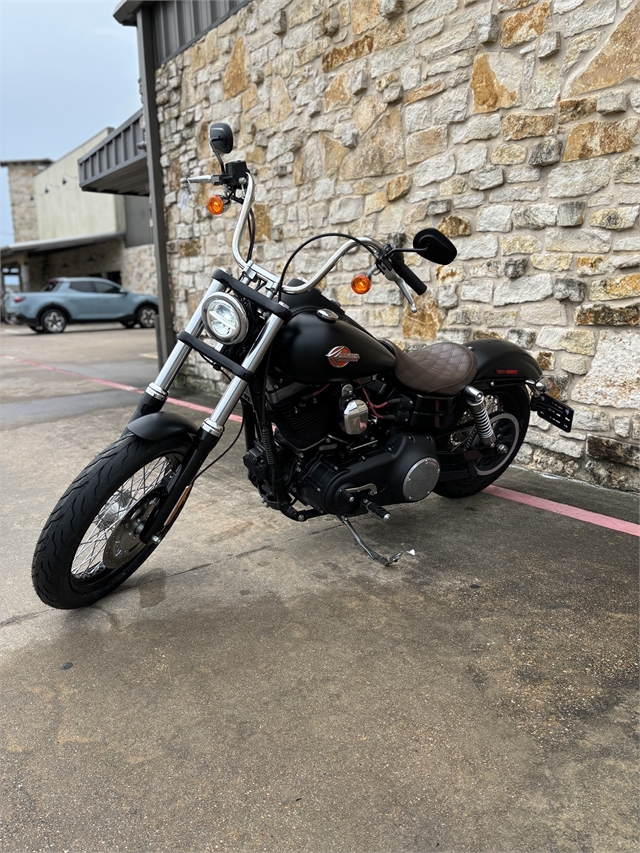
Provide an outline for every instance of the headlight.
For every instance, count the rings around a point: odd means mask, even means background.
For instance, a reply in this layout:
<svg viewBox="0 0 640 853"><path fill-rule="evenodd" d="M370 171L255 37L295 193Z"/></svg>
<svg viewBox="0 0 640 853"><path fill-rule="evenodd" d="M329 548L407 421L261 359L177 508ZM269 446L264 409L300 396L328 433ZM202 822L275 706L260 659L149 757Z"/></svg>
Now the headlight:
<svg viewBox="0 0 640 853"><path fill-rule="evenodd" d="M245 310L239 300L230 294L222 293L213 294L202 306L202 317L207 333L216 340L225 344L234 344L243 340L248 330L248 318Z"/></svg>

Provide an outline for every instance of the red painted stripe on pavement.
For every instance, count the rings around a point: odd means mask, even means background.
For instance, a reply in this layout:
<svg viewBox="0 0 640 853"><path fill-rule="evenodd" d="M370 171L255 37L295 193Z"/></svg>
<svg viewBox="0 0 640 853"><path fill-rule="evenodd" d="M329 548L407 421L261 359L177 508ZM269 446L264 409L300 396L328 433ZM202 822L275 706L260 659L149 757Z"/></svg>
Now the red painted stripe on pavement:
<svg viewBox="0 0 640 853"><path fill-rule="evenodd" d="M502 498L586 522L620 532L640 537L640 525L586 510L580 508L500 487L491 485L484 489L483 493Z"/></svg>
<svg viewBox="0 0 640 853"><path fill-rule="evenodd" d="M640 537L640 525L578 508L573 506L526 494L502 487L490 485L482 491L487 494L562 515L616 531ZM43 369L87 380L120 390L128 391L139 394L144 393L141 389L88 376L13 356L2 354L2 358L14 360ZM210 413L211 409L203 406L169 397L167 402L190 409ZM243 421L239 416L231 415L229 419L239 422Z"/></svg>
<svg viewBox="0 0 640 853"><path fill-rule="evenodd" d="M6 359L13 360L42 369L100 384L118 390L122 390L142 395L144 391L133 386L127 385L89 376L75 372L25 359L9 355L2 355L1 357ZM189 402L176 399L172 397L168 397L166 402L193 410L204 412L211 414L212 408ZM242 418L232 414L228 419L233 421L241 422Z"/></svg>

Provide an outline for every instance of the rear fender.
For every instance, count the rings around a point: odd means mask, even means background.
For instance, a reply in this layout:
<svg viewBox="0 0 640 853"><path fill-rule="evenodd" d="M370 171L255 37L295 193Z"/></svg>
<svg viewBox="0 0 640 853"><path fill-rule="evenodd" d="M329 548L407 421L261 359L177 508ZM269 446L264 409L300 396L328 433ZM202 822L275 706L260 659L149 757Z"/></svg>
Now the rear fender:
<svg viewBox="0 0 640 853"><path fill-rule="evenodd" d="M157 442L169 436L181 433L192 437L198 431L191 422L181 415L162 412L157 412L150 414L144 415L129 423L126 429L140 438L150 441Z"/></svg>
<svg viewBox="0 0 640 853"><path fill-rule="evenodd" d="M479 339L468 345L477 357L478 367L474 383L481 381L491 381L502 384L509 382L520 383L527 380L537 381L543 375L540 367L531 354L513 343L499 339Z"/></svg>

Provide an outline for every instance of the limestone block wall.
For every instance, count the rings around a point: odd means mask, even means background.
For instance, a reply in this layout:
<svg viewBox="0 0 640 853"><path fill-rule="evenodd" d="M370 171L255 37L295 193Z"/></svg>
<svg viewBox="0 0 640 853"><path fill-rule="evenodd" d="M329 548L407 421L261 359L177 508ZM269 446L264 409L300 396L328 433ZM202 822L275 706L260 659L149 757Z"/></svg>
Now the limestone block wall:
<svg viewBox="0 0 640 853"><path fill-rule="evenodd" d="M40 239L39 232L34 182L35 176L50 164L51 160L38 160L36 161L8 161L1 164L8 167L8 175L14 243L27 242Z"/></svg>
<svg viewBox="0 0 640 853"><path fill-rule="evenodd" d="M38 291L52 278L71 276L89 276L106 277L109 272L123 270L123 255L128 251L124 247L122 238L91 245L76 247L49 253L31 255L29 259L30 273L30 289Z"/></svg>
<svg viewBox="0 0 640 853"><path fill-rule="evenodd" d="M202 187L189 203L180 190L180 177L216 170L206 139L209 121L229 121L236 136L235 157L246 159L257 181L257 259L277 271L300 242L323 230L365 234L406 243L424 225L438 226L458 246L454 264L437 269L422 261L413 265L430 287L414 317L402 303L397 288L377 282L366 297L355 296L348 285L354 271L367 268L367 257L350 255L324 285L360 323L408 348L444 339L467 344L481 337L502 337L533 351L555 395L577 410L570 437L535 418L519 457L520 464L621 489L638 488L639 451L640 279L640 4L622 0L359 0L256 0L157 70L157 99L163 146L170 269L177 322L186 322L217 264L234 270L230 249L233 213L212 220L204 206L208 192ZM292 269L299 275L311 273L341 239L331 236L303 251ZM192 380L205 387L209 369L193 361Z"/></svg>
<svg viewBox="0 0 640 853"><path fill-rule="evenodd" d="M70 276L91 276L104 277L113 272L120 272L122 286L134 292L157 294L157 278L153 243L126 249L123 239L116 239L90 245L71 248L45 254L32 255L29 260L30 272L30 289L37 291L51 278Z"/></svg>
<svg viewBox="0 0 640 853"><path fill-rule="evenodd" d="M124 248L122 254L121 275L123 287L134 292L147 293L157 295L157 277L154 248L154 244L145 244L139 246Z"/></svg>

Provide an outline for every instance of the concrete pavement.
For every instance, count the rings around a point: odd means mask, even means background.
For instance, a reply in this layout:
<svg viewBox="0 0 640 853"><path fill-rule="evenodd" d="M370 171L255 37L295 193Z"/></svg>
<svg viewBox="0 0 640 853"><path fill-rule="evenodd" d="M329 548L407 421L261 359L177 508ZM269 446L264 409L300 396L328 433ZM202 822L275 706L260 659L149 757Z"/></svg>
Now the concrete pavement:
<svg viewBox="0 0 640 853"><path fill-rule="evenodd" d="M28 330L3 328L2 390L3 567L0 578L5 787L3 849L9 853L28 851L335 851L628 851L637 849L636 752L633 725L637 671L637 537L483 494L456 503L434 495L416 505L394 508L390 526L368 518L357 523L361 534L381 553L416 549L388 570L366 559L337 520L316 519L301 526L263 508L244 474L240 444L200 480L175 528L148 562L119 591L88 610L59 613L42 606L30 587L30 563L35 541L54 503L78 471L121 431L136 403L136 395L25 362L143 387L155 374L153 331L73 326L61 336L35 336ZM637 498L513 469L498 485L637 523ZM229 424L224 441L232 440L238 424Z"/></svg>

